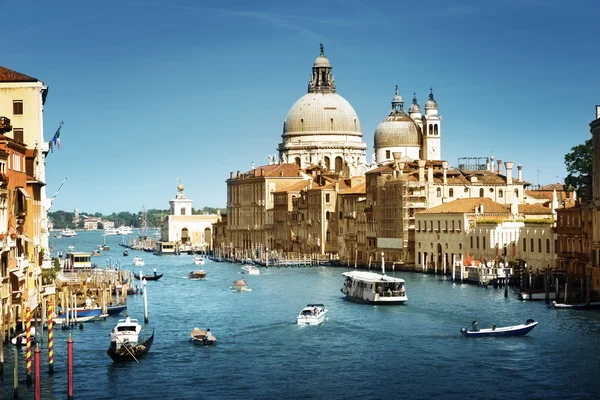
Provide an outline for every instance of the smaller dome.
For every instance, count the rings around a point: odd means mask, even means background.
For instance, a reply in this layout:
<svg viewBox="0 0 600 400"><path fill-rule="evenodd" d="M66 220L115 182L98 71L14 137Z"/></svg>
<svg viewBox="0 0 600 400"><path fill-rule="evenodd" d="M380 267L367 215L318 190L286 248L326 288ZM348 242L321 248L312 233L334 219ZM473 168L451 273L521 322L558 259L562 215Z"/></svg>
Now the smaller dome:
<svg viewBox="0 0 600 400"><path fill-rule="evenodd" d="M425 109L438 109L438 104L434 99L433 92L432 94L432 89L430 89L431 91L429 95L429 98L425 104Z"/></svg>
<svg viewBox="0 0 600 400"><path fill-rule="evenodd" d="M319 55L321 56L318 56L314 63L313 67L324 67L331 68L331 65L328 59L328 58L323 55Z"/></svg>
<svg viewBox="0 0 600 400"><path fill-rule="evenodd" d="M420 113L421 111L421 109L417 102L416 95L414 92L413 97L412 103L409 109L409 113Z"/></svg>
<svg viewBox="0 0 600 400"><path fill-rule="evenodd" d="M374 144L376 149L387 147L420 147L421 143L421 136L420 129L412 119L402 112L401 114L391 114L378 125L375 131L374 140Z"/></svg>

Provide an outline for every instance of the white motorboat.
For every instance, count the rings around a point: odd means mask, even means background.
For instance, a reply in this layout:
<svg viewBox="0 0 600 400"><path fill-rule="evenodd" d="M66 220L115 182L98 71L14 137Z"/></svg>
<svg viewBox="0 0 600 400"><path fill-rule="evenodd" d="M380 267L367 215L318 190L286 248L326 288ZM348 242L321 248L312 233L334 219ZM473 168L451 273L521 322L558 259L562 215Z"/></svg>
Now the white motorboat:
<svg viewBox="0 0 600 400"><path fill-rule="evenodd" d="M342 273L346 278L344 285L341 291L345 294L347 299L358 303L375 304L402 304L408 300L405 288L405 282L403 279L366 271L352 271Z"/></svg>
<svg viewBox="0 0 600 400"><path fill-rule="evenodd" d="M247 274L252 275L259 275L260 273L260 272L259 268L255 265L244 265L244 266L240 268L245 271Z"/></svg>
<svg viewBox="0 0 600 400"><path fill-rule="evenodd" d="M105 228L104 230L104 234L105 236L116 235L118 234L118 230L117 229L113 227L114 228Z"/></svg>
<svg viewBox="0 0 600 400"><path fill-rule="evenodd" d="M139 336L142 328L137 319L128 318L118 320L117 324L110 333L111 339L111 343L107 353L115 362L136 360L147 353L150 349L152 345L154 337L154 330L149 338L140 340Z"/></svg>
<svg viewBox="0 0 600 400"><path fill-rule="evenodd" d="M145 264L144 260L140 257L134 257L132 261L133 265L136 266L144 266Z"/></svg>
<svg viewBox="0 0 600 400"><path fill-rule="evenodd" d="M11 339L12 344L15 345L21 346L25 346L27 342L26 337L26 332L22 332L16 336ZM35 327L31 326L30 329L30 334L31 344L35 344Z"/></svg>
<svg viewBox="0 0 600 400"><path fill-rule="evenodd" d="M61 236L64 237L72 237L77 236L77 232L75 230L68 228L67 228L62 231L61 232Z"/></svg>
<svg viewBox="0 0 600 400"><path fill-rule="evenodd" d="M200 256L195 256L197 257L194 257L193 261L195 265L204 265L205 263L205 262L204 258Z"/></svg>
<svg viewBox="0 0 600 400"><path fill-rule="evenodd" d="M299 314L297 318L297 325L319 325L323 322L328 311L323 304L308 304Z"/></svg>
<svg viewBox="0 0 600 400"><path fill-rule="evenodd" d="M131 227L129 226L119 226L121 227L117 228L117 234L120 235L128 235L133 233L133 231Z"/></svg>

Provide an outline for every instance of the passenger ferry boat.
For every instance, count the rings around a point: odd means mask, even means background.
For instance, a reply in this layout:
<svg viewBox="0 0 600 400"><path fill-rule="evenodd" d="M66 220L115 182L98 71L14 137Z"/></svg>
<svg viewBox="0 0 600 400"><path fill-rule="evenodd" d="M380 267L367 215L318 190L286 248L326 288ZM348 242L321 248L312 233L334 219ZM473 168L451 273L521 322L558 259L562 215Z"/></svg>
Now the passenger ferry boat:
<svg viewBox="0 0 600 400"><path fill-rule="evenodd" d="M389 305L402 304L408 300L405 288L405 282L403 279L366 271L352 271L342 273L346 278L344 285L341 291L345 294L347 299L354 302L361 303L381 305Z"/></svg>
<svg viewBox="0 0 600 400"><path fill-rule="evenodd" d="M61 232L61 236L64 237L72 237L77 236L77 234L75 230L68 228L67 228L62 231Z"/></svg>
<svg viewBox="0 0 600 400"><path fill-rule="evenodd" d="M104 234L105 236L116 235L118 234L118 230L117 229L113 227L114 228L105 228L104 230Z"/></svg>
<svg viewBox="0 0 600 400"><path fill-rule="evenodd" d="M122 235L128 235L133 233L133 231L131 227L129 226L119 226L121 227L117 228L117 234Z"/></svg>

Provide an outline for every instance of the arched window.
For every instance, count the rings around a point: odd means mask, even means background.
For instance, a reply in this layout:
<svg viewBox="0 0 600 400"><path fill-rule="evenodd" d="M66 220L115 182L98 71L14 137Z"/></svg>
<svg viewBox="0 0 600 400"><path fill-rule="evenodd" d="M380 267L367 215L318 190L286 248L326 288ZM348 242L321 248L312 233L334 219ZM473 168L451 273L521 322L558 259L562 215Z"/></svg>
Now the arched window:
<svg viewBox="0 0 600 400"><path fill-rule="evenodd" d="M438 135L438 126L436 123L434 126L434 135Z"/></svg>
<svg viewBox="0 0 600 400"><path fill-rule="evenodd" d="M470 248L473 249L473 236L471 236L470 239Z"/></svg>
<svg viewBox="0 0 600 400"><path fill-rule="evenodd" d="M441 197L441 188L438 187L436 190L437 196L438 198Z"/></svg>
<svg viewBox="0 0 600 400"><path fill-rule="evenodd" d="M326 156L324 158L325 169L328 171L330 170L330 165L331 167L330 163L331 165L330 158Z"/></svg>
<svg viewBox="0 0 600 400"><path fill-rule="evenodd" d="M484 197L484 189L482 188L480 188L479 193L479 197Z"/></svg>
<svg viewBox="0 0 600 400"><path fill-rule="evenodd" d="M326 242L329 243L331 242L331 233L329 229L327 229L326 234Z"/></svg>
<svg viewBox="0 0 600 400"><path fill-rule="evenodd" d="M541 253L542 253L542 241L541 239L542 238L538 239L538 252Z"/></svg>
<svg viewBox="0 0 600 400"><path fill-rule="evenodd" d="M450 188L449 191L449 197L452 198L454 197L454 192L453 188Z"/></svg>
<svg viewBox="0 0 600 400"><path fill-rule="evenodd" d="M525 238L523 238L523 251L525 252L527 249L527 239Z"/></svg>
<svg viewBox="0 0 600 400"><path fill-rule="evenodd" d="M301 119L301 130L304 131L304 119Z"/></svg>
<svg viewBox="0 0 600 400"><path fill-rule="evenodd" d="M343 162L342 157L339 156L335 158L335 172L341 172L343 167Z"/></svg>
<svg viewBox="0 0 600 400"><path fill-rule="evenodd" d="M326 220L329 221L330 219L330 212L328 211L326 211Z"/></svg>
<svg viewBox="0 0 600 400"><path fill-rule="evenodd" d="M533 252L535 251L534 243L534 239L532 237L530 240L530 251Z"/></svg>
<svg viewBox="0 0 600 400"><path fill-rule="evenodd" d="M429 129L428 134L431 135L433 134L433 124L429 124Z"/></svg>
<svg viewBox="0 0 600 400"><path fill-rule="evenodd" d="M301 161L300 157L295 157L295 164L299 167L301 167Z"/></svg>
<svg viewBox="0 0 600 400"><path fill-rule="evenodd" d="M519 190L517 189L514 190L515 197L517 197L518 199L519 195Z"/></svg>
<svg viewBox="0 0 600 400"><path fill-rule="evenodd" d="M503 198L503 191L501 188L498 192L498 196L499 198Z"/></svg>
<svg viewBox="0 0 600 400"><path fill-rule="evenodd" d="M485 235L482 239L482 244L484 251L486 248L486 239Z"/></svg>
<svg viewBox="0 0 600 400"><path fill-rule="evenodd" d="M546 239L546 253L550 253L550 240L548 239Z"/></svg>

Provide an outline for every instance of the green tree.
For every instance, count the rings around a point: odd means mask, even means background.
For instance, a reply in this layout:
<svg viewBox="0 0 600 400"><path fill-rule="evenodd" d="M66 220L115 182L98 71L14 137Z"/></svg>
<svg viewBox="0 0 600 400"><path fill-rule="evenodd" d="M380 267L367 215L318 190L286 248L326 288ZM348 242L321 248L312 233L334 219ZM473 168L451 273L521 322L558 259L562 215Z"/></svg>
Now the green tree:
<svg viewBox="0 0 600 400"><path fill-rule="evenodd" d="M583 144L573 147L570 153L565 154L565 163L568 174L565 179L565 186L574 188L581 199L586 200L590 200L592 195L591 191L592 187L593 157L592 139L591 138Z"/></svg>

